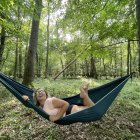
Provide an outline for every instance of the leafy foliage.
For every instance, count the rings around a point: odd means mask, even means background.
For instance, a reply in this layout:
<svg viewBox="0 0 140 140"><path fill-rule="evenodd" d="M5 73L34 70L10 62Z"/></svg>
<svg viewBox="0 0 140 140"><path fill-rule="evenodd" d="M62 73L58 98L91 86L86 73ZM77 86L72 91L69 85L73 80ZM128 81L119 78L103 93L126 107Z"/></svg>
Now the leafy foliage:
<svg viewBox="0 0 140 140"><path fill-rule="evenodd" d="M56 1L49 1L50 19L50 24L49 28L50 32L49 43L49 72L50 76L55 75L72 60L77 56L79 56L77 60L68 70L77 73L81 76L84 70L82 69L88 67L84 64L86 59L90 64L91 54L95 60L95 64L98 74L103 71L107 74L113 71L115 71L115 60L117 60L117 70L122 72L122 68L125 74L127 63L126 64L127 57L127 44L118 42L126 42L126 40L135 40L137 32L137 26L135 16L135 0L130 0L121 2L120 0L112 1L114 0L93 0L95 1L90 0L62 1L58 0ZM16 39L18 38L19 49L21 46L22 54L22 66L23 71L29 43L29 39L31 27L31 19L33 15L34 4L34 0L29 1L18 1L8 0L8 4L4 1L0 2L0 21L1 29L4 25L6 32L6 40L5 44L6 48L3 55L4 61L10 49L11 57L8 57L4 63L2 71L11 74L15 61L14 54L13 52L16 48ZM43 9L41 17L39 33L38 46L38 60L35 60L40 64L36 64L36 69L40 68L40 76L44 77L47 48L47 20L48 14L47 1L43 1ZM134 63L132 63L132 70L137 72L138 56L136 52L137 48L137 42L135 42L134 51L131 52L132 58ZM103 66L110 67L110 72L106 72ZM124 62L123 69L119 64ZM120 59L121 55L124 56L122 60ZM131 51L133 45L131 43ZM122 50L122 54L120 54L120 50ZM112 67L109 66L112 62ZM91 69L89 63L89 70ZM120 75L118 72L116 75ZM76 70L73 68L76 67Z"/></svg>

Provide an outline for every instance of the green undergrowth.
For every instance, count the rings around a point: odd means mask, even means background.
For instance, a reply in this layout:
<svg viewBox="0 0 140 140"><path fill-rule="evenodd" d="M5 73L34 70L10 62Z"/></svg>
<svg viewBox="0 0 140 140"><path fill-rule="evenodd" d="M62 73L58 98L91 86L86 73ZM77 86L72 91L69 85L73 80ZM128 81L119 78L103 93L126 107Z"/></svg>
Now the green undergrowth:
<svg viewBox="0 0 140 140"><path fill-rule="evenodd" d="M31 109L25 107L8 91L1 85L0 86L0 140L77 140L120 140L139 140L140 136L140 80L134 78L133 81L129 80L117 98L113 103L107 112L100 121L93 122L89 123L77 123L66 126L57 125L48 121L40 116ZM47 89L52 96L56 96L62 98L74 95L79 93L79 87L87 80L90 84L89 88L96 87L105 83L109 82L111 80L103 80L101 81L92 79L88 79L80 78L82 79L64 80L59 79L55 81L51 80L40 79L36 79L34 83L35 88L43 88Z"/></svg>

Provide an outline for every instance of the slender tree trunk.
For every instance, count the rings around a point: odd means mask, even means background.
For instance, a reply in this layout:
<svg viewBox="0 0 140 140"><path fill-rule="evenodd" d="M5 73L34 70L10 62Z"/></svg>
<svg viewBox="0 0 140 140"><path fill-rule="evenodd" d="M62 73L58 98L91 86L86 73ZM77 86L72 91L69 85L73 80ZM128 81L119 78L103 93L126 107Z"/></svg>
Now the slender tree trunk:
<svg viewBox="0 0 140 140"><path fill-rule="evenodd" d="M115 72L114 77L118 76L117 75L117 50L115 45L115 56L114 60L115 66L114 64Z"/></svg>
<svg viewBox="0 0 140 140"><path fill-rule="evenodd" d="M14 75L16 79L16 75L20 78L22 78L22 50L20 49L22 49L20 44L19 43L19 39L17 36L17 42L16 51L16 55L17 55L15 59L16 59L15 62L17 62L17 67L15 63L15 75ZM21 24L18 24L17 29L18 32L22 31L21 30L22 23L20 19L20 7L18 2L17 16L18 18L18 23L19 23ZM18 71L18 75L16 74Z"/></svg>
<svg viewBox="0 0 140 140"><path fill-rule="evenodd" d="M93 55L91 55L91 60L90 58L91 62L90 65L91 63L90 72L90 77L92 77L96 79L98 78L96 70L95 61L93 57Z"/></svg>
<svg viewBox="0 0 140 140"><path fill-rule="evenodd" d="M3 59L0 69L0 72L2 70L5 63L8 58L10 51L10 50L9 48L6 52L6 55L5 59ZM5 67L4 71L6 71L6 67Z"/></svg>
<svg viewBox="0 0 140 140"><path fill-rule="evenodd" d="M80 64L81 70L82 68L81 76L85 76L85 71L84 62L82 62L81 66Z"/></svg>
<svg viewBox="0 0 140 140"><path fill-rule="evenodd" d="M140 75L140 0L136 0L136 16L137 20L138 32L138 41L139 39L138 44L138 67L139 77Z"/></svg>
<svg viewBox="0 0 140 140"><path fill-rule="evenodd" d="M28 51L26 64L24 72L23 83L23 84L28 85L32 85L32 83L34 79L34 69L36 58L37 46L38 42L38 38L39 24L41 14L42 6L42 0L35 0L35 5L34 14L32 22L32 26L30 40L29 47Z"/></svg>
<svg viewBox="0 0 140 140"><path fill-rule="evenodd" d="M140 77L140 42L139 40L138 42L138 71ZM138 39L140 40L140 38Z"/></svg>
<svg viewBox="0 0 140 140"><path fill-rule="evenodd" d="M0 50L0 69L3 69L1 68L2 64L2 58L5 46L5 37L6 39L5 35L6 35L5 29L2 25L1 32L1 37L0 41L1 39Z"/></svg>
<svg viewBox="0 0 140 140"><path fill-rule="evenodd" d="M132 72L132 56L131 49L131 45L130 47L130 75Z"/></svg>
<svg viewBox="0 0 140 140"><path fill-rule="evenodd" d="M61 66L63 70L64 68L64 66L62 58L60 56ZM62 72L63 77L65 77L65 71Z"/></svg>
<svg viewBox="0 0 140 140"><path fill-rule="evenodd" d="M39 53L36 53L36 76L40 78L41 76L41 62L45 61L41 58L43 56L40 57Z"/></svg>
<svg viewBox="0 0 140 140"><path fill-rule="evenodd" d="M22 64L22 46L19 46L19 63L18 61L19 67L19 78L22 78L22 73L23 69Z"/></svg>
<svg viewBox="0 0 140 140"><path fill-rule="evenodd" d="M109 57L111 57L110 60L110 67L111 73L108 75L110 76L114 75L112 74L113 70L113 66L112 68L113 63L112 56Z"/></svg>
<svg viewBox="0 0 140 140"><path fill-rule="evenodd" d="M85 58L85 76L89 77L90 76L89 71L89 65L87 60Z"/></svg>
<svg viewBox="0 0 140 140"><path fill-rule="evenodd" d="M50 5L49 7L50 3L48 0L48 13L47 26L47 43L46 56L46 61L45 74L45 78L47 78L49 74L49 67L48 69L49 61L49 38L50 34L49 31L50 17Z"/></svg>
<svg viewBox="0 0 140 140"><path fill-rule="evenodd" d="M102 71L101 68L102 70L102 58L99 58L99 64L100 70L98 74L98 78L101 79L101 75Z"/></svg>
<svg viewBox="0 0 140 140"><path fill-rule="evenodd" d="M77 61L75 61L74 66L74 75L76 78L77 72ZM74 53L74 54L76 58L76 50Z"/></svg>
<svg viewBox="0 0 140 140"><path fill-rule="evenodd" d="M104 58L102 59L103 61L102 60L103 64L103 74L102 75L106 77L107 80L106 68L106 66L104 62Z"/></svg>
<svg viewBox="0 0 140 140"><path fill-rule="evenodd" d="M16 79L17 75L18 65L18 42L19 44L18 39L17 37L16 47L15 52L15 59L14 72L13 77L14 75L14 79Z"/></svg>
<svg viewBox="0 0 140 140"><path fill-rule="evenodd" d="M26 48L25 48L25 54L24 54L24 58L26 58L24 59L24 69L25 69L26 63L27 62L28 47L30 42L30 37L27 38L27 40L26 40ZM30 27L32 22L31 21L29 22L28 27ZM29 29L29 28L28 28Z"/></svg>
<svg viewBox="0 0 140 140"><path fill-rule="evenodd" d="M133 43L133 62L132 60L133 71L135 71L136 73L137 69L137 51L135 50L138 50L134 47L136 47L134 40Z"/></svg>
<svg viewBox="0 0 140 140"><path fill-rule="evenodd" d="M123 61L122 50L122 46L120 49L121 58L120 62L121 60L120 67L120 75L122 78L123 74Z"/></svg>
<svg viewBox="0 0 140 140"><path fill-rule="evenodd" d="M39 77L39 60L38 53L36 53L36 76Z"/></svg>
<svg viewBox="0 0 140 140"><path fill-rule="evenodd" d="M76 78L77 74L77 61L75 61L74 70L74 75Z"/></svg>
<svg viewBox="0 0 140 140"><path fill-rule="evenodd" d="M130 40L128 40L127 53L127 75L131 74L130 73Z"/></svg>

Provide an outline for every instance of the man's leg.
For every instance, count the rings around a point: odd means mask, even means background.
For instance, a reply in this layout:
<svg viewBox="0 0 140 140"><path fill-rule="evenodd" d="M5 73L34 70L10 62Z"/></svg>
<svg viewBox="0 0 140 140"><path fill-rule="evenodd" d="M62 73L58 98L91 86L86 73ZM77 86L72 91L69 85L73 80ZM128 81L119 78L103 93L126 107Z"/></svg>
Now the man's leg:
<svg viewBox="0 0 140 140"><path fill-rule="evenodd" d="M89 97L88 94L88 88L89 84L85 84L84 86L80 88L80 98L84 99L83 100L83 105L85 106L89 106L89 107L95 104L93 102Z"/></svg>
<svg viewBox="0 0 140 140"><path fill-rule="evenodd" d="M92 106L93 105L94 105L93 101L89 98L88 93L88 85L90 84L88 84L84 85L84 86L80 88L80 98L84 99L83 100L83 106L73 105L73 107L71 111L71 113L77 112L87 108L88 107Z"/></svg>

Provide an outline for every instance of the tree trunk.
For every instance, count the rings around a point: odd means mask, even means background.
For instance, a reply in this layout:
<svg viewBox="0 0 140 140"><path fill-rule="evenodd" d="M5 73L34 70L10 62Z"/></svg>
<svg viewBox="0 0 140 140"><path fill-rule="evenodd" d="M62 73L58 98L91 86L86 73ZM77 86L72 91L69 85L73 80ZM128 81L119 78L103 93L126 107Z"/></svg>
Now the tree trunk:
<svg viewBox="0 0 140 140"><path fill-rule="evenodd" d="M36 55L36 74L35 74L38 78L39 76L39 57L37 52Z"/></svg>
<svg viewBox="0 0 140 140"><path fill-rule="evenodd" d="M105 76L107 80L106 66L104 60L104 58L102 59L103 61L102 60L103 64L103 71L102 76Z"/></svg>
<svg viewBox="0 0 140 140"><path fill-rule="evenodd" d="M32 22L32 26L30 40L29 47L28 51L26 64L24 72L23 83L23 84L28 85L32 85L32 83L34 79L34 69L36 58L37 46L38 42L38 38L39 24L41 14L42 6L42 0L35 0L35 6L33 18Z"/></svg>
<svg viewBox="0 0 140 140"><path fill-rule="evenodd" d="M64 66L62 58L60 56L60 58L62 69L64 69ZM65 77L65 71L62 72L63 77Z"/></svg>
<svg viewBox="0 0 140 140"><path fill-rule="evenodd" d="M90 73L90 77L92 77L96 79L98 78L96 70L95 61L93 57L93 55L91 55L91 60L90 58L91 62Z"/></svg>
<svg viewBox="0 0 140 140"><path fill-rule="evenodd" d="M140 77L140 42L139 40L138 42L138 71ZM140 40L140 38L138 39Z"/></svg>
<svg viewBox="0 0 140 140"><path fill-rule="evenodd" d="M113 72L112 74L113 70L113 60L111 55L110 58L110 68L111 72L110 72L109 76L113 76Z"/></svg>
<svg viewBox="0 0 140 140"><path fill-rule="evenodd" d="M74 75L76 78L77 74L77 62L75 60L74 71Z"/></svg>
<svg viewBox="0 0 140 140"><path fill-rule="evenodd" d="M38 68L38 75L39 73L38 77L41 77L41 60L39 56Z"/></svg>
<svg viewBox="0 0 140 140"><path fill-rule="evenodd" d="M133 71L135 71L136 73L137 69L137 51L136 46L134 40L133 43L133 51L132 55L133 53L133 59L132 61Z"/></svg>
<svg viewBox="0 0 140 140"><path fill-rule="evenodd" d="M138 41L139 39L138 44L138 67L139 77L140 75L140 0L136 0L136 16L137 20L138 32Z"/></svg>
<svg viewBox="0 0 140 140"><path fill-rule="evenodd" d="M41 61L38 53L36 53L36 73L37 77L41 77Z"/></svg>
<svg viewBox="0 0 140 140"><path fill-rule="evenodd" d="M98 78L101 79L101 75L102 71L101 68L102 70L102 58L99 58L99 67L100 69L98 73Z"/></svg>
<svg viewBox="0 0 140 140"><path fill-rule="evenodd" d="M17 74L18 62L18 42L19 44L18 39L17 37L16 47L15 52L15 61L14 70L14 74L13 75L15 80L16 80Z"/></svg>
<svg viewBox="0 0 140 140"><path fill-rule="evenodd" d="M17 55L16 58L17 56L15 63L17 60L17 66L15 66L15 77L16 79L16 74L17 72L16 72L18 68L18 76L20 78L22 78L22 49L21 51L22 48L20 44L19 43L19 39L17 36L17 41L16 54ZM22 24L20 18L20 10L19 1L18 3L18 7L17 12L18 22L20 23L20 27L18 24L17 29L18 30L16 31L21 32L21 26Z"/></svg>
<svg viewBox="0 0 140 140"><path fill-rule="evenodd" d="M2 70L4 65L8 58L9 56L10 50L9 48L6 52L6 56L5 59L3 59L0 69L0 72ZM5 72L6 70L6 66L4 70Z"/></svg>
<svg viewBox="0 0 140 140"><path fill-rule="evenodd" d="M130 40L128 40L127 55L127 75L131 74L130 73Z"/></svg>
<svg viewBox="0 0 140 140"><path fill-rule="evenodd" d="M114 62L114 66L115 70L114 77L118 76L117 75L117 50L115 45L115 52L114 57L115 55Z"/></svg>
<svg viewBox="0 0 140 140"><path fill-rule="evenodd" d="M47 6L48 10L48 14L47 25L47 44L46 57L46 61L45 74L45 78L47 78L49 74L49 67L48 69L49 61L49 34L50 36L49 31L50 17L50 5L49 7L50 3L48 0L48 8Z"/></svg>
<svg viewBox="0 0 140 140"><path fill-rule="evenodd" d="M23 71L22 66L22 46L17 47L19 48L19 54L18 52L19 56L19 63L18 61L19 67L19 76L18 74L19 78L22 78L22 69Z"/></svg>
<svg viewBox="0 0 140 140"><path fill-rule="evenodd" d="M89 77L90 76L89 71L89 65L87 60L85 58L85 76Z"/></svg>
<svg viewBox="0 0 140 140"><path fill-rule="evenodd" d="M77 74L77 61L75 61L74 66L74 75L76 78ZM74 51L74 54L76 58L76 51Z"/></svg>
<svg viewBox="0 0 140 140"><path fill-rule="evenodd" d="M130 64L129 62L130 66L130 75L132 72L132 58L131 49L131 45L130 48Z"/></svg>
<svg viewBox="0 0 140 140"><path fill-rule="evenodd" d="M1 68L2 64L2 58L5 46L5 37L6 39L5 35L6 35L5 29L2 25L1 32L1 37L0 41L1 39L0 50L0 69L3 69Z"/></svg>
<svg viewBox="0 0 140 140"><path fill-rule="evenodd" d="M121 46L120 50L121 58L120 62L121 60L120 65L120 75L122 78L123 74L123 58L122 54L123 56L122 48Z"/></svg>

